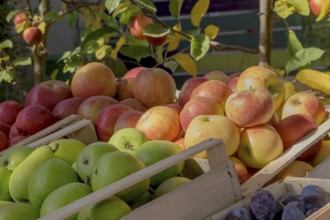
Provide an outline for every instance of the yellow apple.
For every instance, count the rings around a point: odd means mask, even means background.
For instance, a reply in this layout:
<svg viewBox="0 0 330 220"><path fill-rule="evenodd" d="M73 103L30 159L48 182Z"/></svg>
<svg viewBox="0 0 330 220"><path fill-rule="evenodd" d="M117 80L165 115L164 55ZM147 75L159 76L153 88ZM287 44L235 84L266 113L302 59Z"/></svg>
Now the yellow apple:
<svg viewBox="0 0 330 220"><path fill-rule="evenodd" d="M240 141L240 137L239 130L235 123L230 120L226 117L221 115L199 115L194 118L189 124L185 133L184 142L186 148L193 146L209 138L218 138L223 139L227 155L229 156L233 155L236 151L238 147ZM197 153L196 157L203 158L207 158L206 152L202 152L198 154Z"/></svg>
<svg viewBox="0 0 330 220"><path fill-rule="evenodd" d="M236 87L236 91L243 91L251 88L262 88L268 90L272 96L274 100L274 105L275 111L280 108L284 100L285 96L285 91L284 82L281 77L276 74L275 72L268 68L260 66L253 66L246 69L240 74Z"/></svg>
<svg viewBox="0 0 330 220"><path fill-rule="evenodd" d="M313 168L313 166L305 161L295 160L293 162L286 167L279 173L276 175L276 179L279 180L281 180L289 176L296 177L306 177L309 171L310 172Z"/></svg>
<svg viewBox="0 0 330 220"><path fill-rule="evenodd" d="M320 150L318 152L314 157L311 163L313 166L317 166L318 165L325 160L330 156L330 140L323 140L321 146Z"/></svg>
<svg viewBox="0 0 330 220"><path fill-rule="evenodd" d="M280 136L276 130L271 125L267 124L263 124L257 126L246 128L242 131L240 139L240 143L237 151L238 157L246 166L253 168L262 168L270 162L280 156L283 151L283 144Z"/></svg>
<svg viewBox="0 0 330 220"><path fill-rule="evenodd" d="M282 120L287 117L294 114L301 114L309 116L313 118L318 125L322 123L324 121L325 117L325 107L324 105L316 95L310 92L304 91L302 92L298 92L290 96L284 103L282 108L282 112L281 114Z"/></svg>

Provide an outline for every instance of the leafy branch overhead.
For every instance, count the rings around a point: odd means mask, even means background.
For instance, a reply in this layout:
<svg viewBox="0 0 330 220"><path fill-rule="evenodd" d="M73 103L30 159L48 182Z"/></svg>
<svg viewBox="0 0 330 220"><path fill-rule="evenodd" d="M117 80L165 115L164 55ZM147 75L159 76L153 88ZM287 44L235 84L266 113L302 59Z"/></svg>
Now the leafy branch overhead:
<svg viewBox="0 0 330 220"><path fill-rule="evenodd" d="M288 74L293 71L299 69L306 68L310 67L312 61L320 59L325 52L324 50L317 48L312 47L310 48L304 48L303 45L298 38L294 30L292 30L287 26L287 42L290 58L286 64L285 69L286 73ZM312 13L315 17L316 15L315 21L318 22L326 18L330 11L330 1L326 1L321 5L313 5L317 1L311 0L276 0L274 9L278 16L284 20L286 24L287 24L286 19L294 13L298 13L302 16L308 16Z"/></svg>

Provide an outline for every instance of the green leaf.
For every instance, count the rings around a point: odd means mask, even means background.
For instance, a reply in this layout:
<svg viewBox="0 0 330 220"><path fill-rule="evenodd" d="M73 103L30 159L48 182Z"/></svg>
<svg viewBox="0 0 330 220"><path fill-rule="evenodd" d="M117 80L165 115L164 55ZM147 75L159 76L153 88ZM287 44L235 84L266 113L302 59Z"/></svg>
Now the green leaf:
<svg viewBox="0 0 330 220"><path fill-rule="evenodd" d="M139 4L141 6L146 9L150 12L154 14L156 14L157 9L156 8L156 7L152 1L153 0L135 0L135 2Z"/></svg>
<svg viewBox="0 0 330 220"><path fill-rule="evenodd" d="M8 40L5 40L1 42L0 43L0 51L6 48L13 48L13 44L11 40L7 39Z"/></svg>
<svg viewBox="0 0 330 220"><path fill-rule="evenodd" d="M210 0L198 0L194 6L191 12L191 21L192 23L195 27L199 27L201 20L206 13L208 9Z"/></svg>
<svg viewBox="0 0 330 220"><path fill-rule="evenodd" d="M181 8L182 6L183 0L170 0L169 5L169 10L171 14L173 17L178 19L180 15Z"/></svg>
<svg viewBox="0 0 330 220"><path fill-rule="evenodd" d="M175 35L170 35L168 39L168 46L167 50L169 51L173 51L173 50L177 49L180 43L181 38L179 36Z"/></svg>
<svg viewBox="0 0 330 220"><path fill-rule="evenodd" d="M131 7L132 3L129 1L122 3L117 6L119 7L115 7L117 8L113 11L112 17L115 17L122 13L129 8L130 5Z"/></svg>
<svg viewBox="0 0 330 220"><path fill-rule="evenodd" d="M95 55L98 60L100 60L104 58L109 54L111 50L111 46L109 45L102 45L95 51Z"/></svg>
<svg viewBox="0 0 330 220"><path fill-rule="evenodd" d="M8 13L6 17L6 21L9 23L11 20L12 19L18 14L24 11L20 9L15 9L17 10L13 10Z"/></svg>
<svg viewBox="0 0 330 220"><path fill-rule="evenodd" d="M126 43L126 39L124 37L120 37L116 43L116 47L111 51L111 56L115 61L117 58L118 53L124 44Z"/></svg>
<svg viewBox="0 0 330 220"><path fill-rule="evenodd" d="M131 5L121 14L120 18L120 22L124 24L128 24L130 20L131 17L138 15L142 13L141 9L137 6L135 5Z"/></svg>
<svg viewBox="0 0 330 220"><path fill-rule="evenodd" d="M111 33L112 29L107 27L103 28L102 28L95 30L97 31L91 32L90 32L83 40L81 44L81 50L84 51L86 50L87 45L91 43L93 41L95 41L106 35L109 35Z"/></svg>
<svg viewBox="0 0 330 220"><path fill-rule="evenodd" d="M290 59L287 63L285 68L287 73L288 73L301 67L305 66L311 62L320 58L325 52L325 51L318 48L306 48L299 51L295 54L293 58Z"/></svg>
<svg viewBox="0 0 330 220"><path fill-rule="evenodd" d="M278 1L275 1L274 7L274 11L276 12L278 16L284 19L285 19L289 16L295 12L295 8L287 3L288 2L282 1L276 0Z"/></svg>
<svg viewBox="0 0 330 220"><path fill-rule="evenodd" d="M288 4L289 4L295 8L295 12L296 11L300 14L304 16L308 16L310 13L309 1L307 0L287 0Z"/></svg>
<svg viewBox="0 0 330 220"><path fill-rule="evenodd" d="M53 11L49 11L49 13L48 11L44 17L43 21L46 22L51 20L55 20L56 21L61 19L62 18L59 14L58 12Z"/></svg>
<svg viewBox="0 0 330 220"><path fill-rule="evenodd" d="M79 13L77 11L73 11L75 12L70 13L65 16L66 21L72 26L76 24L78 20L79 16Z"/></svg>
<svg viewBox="0 0 330 220"><path fill-rule="evenodd" d="M183 53L178 53L171 57L186 71L186 72L193 76L197 76L197 65L195 61L192 57L187 54Z"/></svg>
<svg viewBox="0 0 330 220"><path fill-rule="evenodd" d="M176 72L175 71L178 67L179 66L178 62L174 61L176 60L171 59L170 60L166 60L163 65L165 66L163 67L169 68L172 72Z"/></svg>
<svg viewBox="0 0 330 220"><path fill-rule="evenodd" d="M303 49L303 47L301 43L297 37L295 32L291 30L288 30L288 38L287 40L289 53L290 55L290 57L292 57L299 51Z"/></svg>
<svg viewBox="0 0 330 220"><path fill-rule="evenodd" d="M137 45L137 46L132 45L134 46L125 46L121 48L120 52L125 56L127 56L135 59L139 61L142 57L143 58L147 57L151 55L149 47L141 46Z"/></svg>
<svg viewBox="0 0 330 220"><path fill-rule="evenodd" d="M205 33L207 37L208 35L209 39L213 39L217 37L219 30L219 28L217 26L213 25L208 25L205 29Z"/></svg>
<svg viewBox="0 0 330 220"><path fill-rule="evenodd" d="M208 51L210 47L210 41L208 37L204 34L202 34L198 36L193 36L191 42L191 54L195 59L197 61L203 57L205 56L205 55Z"/></svg>
<svg viewBox="0 0 330 220"><path fill-rule="evenodd" d="M117 8L121 1L122 0L106 0L105 2L105 6L108 11L109 15L110 14Z"/></svg>
<svg viewBox="0 0 330 220"><path fill-rule="evenodd" d="M4 81L8 83L11 83L14 79L14 73L11 71L4 70L0 70L0 83Z"/></svg>
<svg viewBox="0 0 330 220"><path fill-rule="evenodd" d="M23 66L30 65L32 64L32 60L31 57L19 57L17 58L13 61L13 65L16 66Z"/></svg>
<svg viewBox="0 0 330 220"><path fill-rule="evenodd" d="M145 27L143 31L143 35L145 36L156 37L162 37L168 34L169 34L170 30L169 28L164 28L161 24L157 23L153 23L155 24L150 24Z"/></svg>
<svg viewBox="0 0 330 220"><path fill-rule="evenodd" d="M158 64L164 63L163 62L164 58L163 57L163 45L159 45L161 46L157 46L156 49L156 59Z"/></svg>

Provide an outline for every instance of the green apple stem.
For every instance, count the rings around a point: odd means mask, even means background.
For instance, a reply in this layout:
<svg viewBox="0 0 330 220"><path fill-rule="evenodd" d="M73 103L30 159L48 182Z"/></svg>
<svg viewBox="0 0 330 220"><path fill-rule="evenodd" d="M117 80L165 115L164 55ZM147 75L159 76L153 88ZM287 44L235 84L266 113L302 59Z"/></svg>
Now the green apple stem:
<svg viewBox="0 0 330 220"><path fill-rule="evenodd" d="M54 148L51 148L52 152L54 153L58 150L59 146L59 144L57 142L54 146Z"/></svg>
<svg viewBox="0 0 330 220"><path fill-rule="evenodd" d="M89 185L90 187L91 184L91 180L89 176L86 176L86 179L85 184Z"/></svg>

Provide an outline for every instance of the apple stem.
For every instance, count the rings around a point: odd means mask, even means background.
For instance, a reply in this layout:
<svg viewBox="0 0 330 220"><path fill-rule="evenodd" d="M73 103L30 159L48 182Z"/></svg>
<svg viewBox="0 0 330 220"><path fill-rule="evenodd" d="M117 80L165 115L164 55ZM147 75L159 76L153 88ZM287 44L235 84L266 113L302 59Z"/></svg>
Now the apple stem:
<svg viewBox="0 0 330 220"><path fill-rule="evenodd" d="M56 143L53 150L51 147L53 153L54 153L58 150L59 146L59 145L60 144Z"/></svg>
<svg viewBox="0 0 330 220"><path fill-rule="evenodd" d="M90 184L91 180L90 182L90 178L91 177L87 176L86 177L85 185L86 184L90 186L91 182Z"/></svg>

